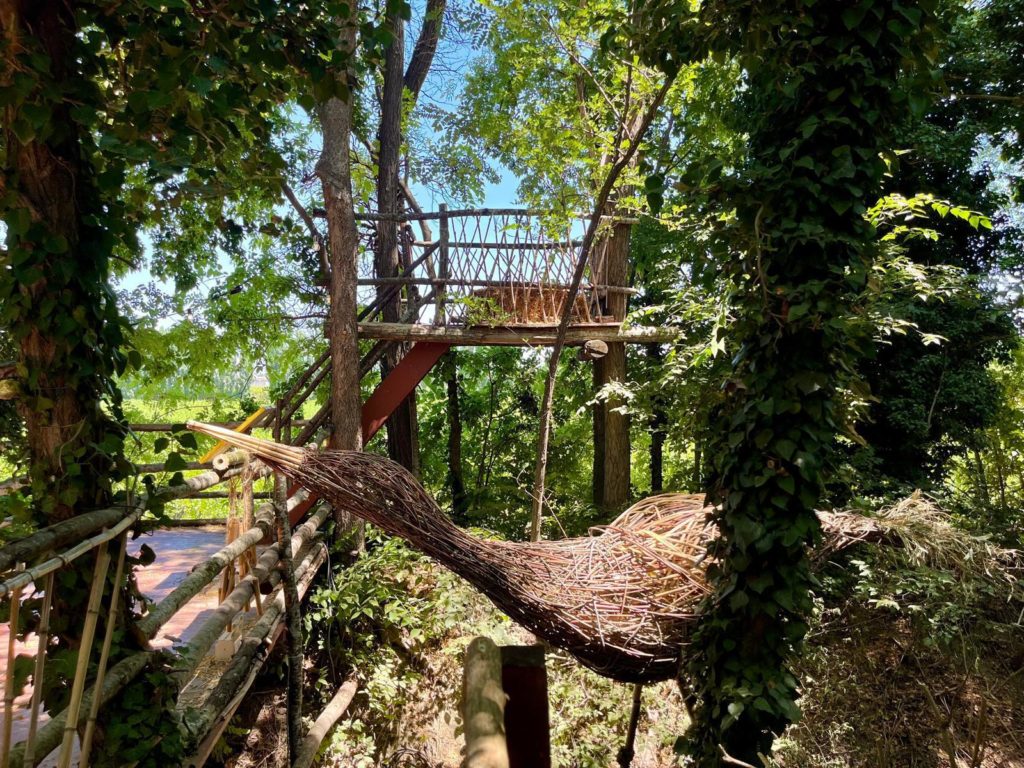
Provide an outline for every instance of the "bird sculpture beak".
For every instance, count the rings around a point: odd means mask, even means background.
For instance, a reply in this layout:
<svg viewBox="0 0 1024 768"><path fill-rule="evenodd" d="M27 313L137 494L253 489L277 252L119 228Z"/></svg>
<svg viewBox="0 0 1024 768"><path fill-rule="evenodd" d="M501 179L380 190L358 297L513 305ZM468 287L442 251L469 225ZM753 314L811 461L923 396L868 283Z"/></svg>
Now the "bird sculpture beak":
<svg viewBox="0 0 1024 768"><path fill-rule="evenodd" d="M188 421L187 426L190 430L211 436L232 446L243 450L273 466L285 470L294 470L299 468L303 461L305 452L303 448L278 443L221 427L200 422Z"/></svg>

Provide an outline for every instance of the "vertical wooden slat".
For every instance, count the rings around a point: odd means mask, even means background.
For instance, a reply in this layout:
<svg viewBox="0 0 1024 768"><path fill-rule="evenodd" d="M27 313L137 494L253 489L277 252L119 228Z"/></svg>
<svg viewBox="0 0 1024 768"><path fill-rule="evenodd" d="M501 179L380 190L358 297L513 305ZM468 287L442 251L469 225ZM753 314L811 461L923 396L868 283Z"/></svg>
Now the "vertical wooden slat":
<svg viewBox="0 0 1024 768"><path fill-rule="evenodd" d="M38 636L37 651L33 676L33 690L32 695L29 728L23 760L23 765L33 766L36 736L38 729L39 714L41 709L42 684L45 668L46 654L49 643L49 631L50 615L55 585L55 572L51 572L46 577Z"/></svg>
<svg viewBox="0 0 1024 768"><path fill-rule="evenodd" d="M99 606L106 578L110 557L107 545L103 544L97 550L96 561L88 603L71 695L68 707L63 739L58 759L58 768L69 768L71 762L73 745L78 723L88 670L88 664L98 619Z"/></svg>
<svg viewBox="0 0 1024 768"><path fill-rule="evenodd" d="M118 557L112 591L107 616L107 623L94 685L94 692L102 691L109 659L121 591L120 587L123 574L126 554L128 534L126 530L120 537ZM96 726L101 697L97 693L92 696L86 729L82 741L79 768L87 768Z"/></svg>

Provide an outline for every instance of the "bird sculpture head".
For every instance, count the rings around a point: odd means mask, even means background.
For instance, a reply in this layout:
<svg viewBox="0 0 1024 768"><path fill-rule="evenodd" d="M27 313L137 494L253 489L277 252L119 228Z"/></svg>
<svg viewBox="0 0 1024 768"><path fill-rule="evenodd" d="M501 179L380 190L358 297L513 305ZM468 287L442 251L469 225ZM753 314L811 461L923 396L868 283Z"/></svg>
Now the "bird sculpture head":
<svg viewBox="0 0 1024 768"><path fill-rule="evenodd" d="M442 535L447 539L464 536L449 519L411 473L403 467L385 457L359 451L295 447L201 422L187 422L188 429L216 438L244 451L336 507L369 521L391 534L405 538L434 556L435 539Z"/></svg>

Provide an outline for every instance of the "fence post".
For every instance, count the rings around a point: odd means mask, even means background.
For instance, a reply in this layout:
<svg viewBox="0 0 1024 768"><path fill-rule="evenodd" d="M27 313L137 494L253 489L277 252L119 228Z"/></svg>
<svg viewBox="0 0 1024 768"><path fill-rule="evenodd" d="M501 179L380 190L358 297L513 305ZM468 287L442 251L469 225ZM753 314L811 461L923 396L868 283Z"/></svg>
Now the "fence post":
<svg viewBox="0 0 1024 768"><path fill-rule="evenodd" d="M446 204L442 203L438 205L439 219L439 273L440 281L435 292L435 325L442 325L446 324L446 305L447 283L450 277L449 256L449 227L448 208Z"/></svg>

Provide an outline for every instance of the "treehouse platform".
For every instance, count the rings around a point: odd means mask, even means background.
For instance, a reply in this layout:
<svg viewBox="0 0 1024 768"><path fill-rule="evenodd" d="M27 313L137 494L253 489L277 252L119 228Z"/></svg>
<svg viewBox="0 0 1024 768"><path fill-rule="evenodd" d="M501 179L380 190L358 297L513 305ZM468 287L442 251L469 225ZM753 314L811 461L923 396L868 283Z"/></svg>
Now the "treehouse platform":
<svg viewBox="0 0 1024 768"><path fill-rule="evenodd" d="M372 264L363 264L358 284L364 309L359 315L361 338L398 342L428 341L456 345L553 345L558 324L567 310L570 324L567 344L583 344L594 339L608 343L645 343L671 341L676 334L661 328L622 328L628 297L638 292L629 286L625 265L630 220L607 217L600 226L592 247L584 255L582 246L589 218L581 214L559 215L528 209L472 209L448 211L443 205L437 212L404 214L392 219L369 213L358 217L369 228L365 240L367 252L373 251L378 229L398 225L398 253ZM582 282L568 307L570 289L581 259L586 259Z"/></svg>

